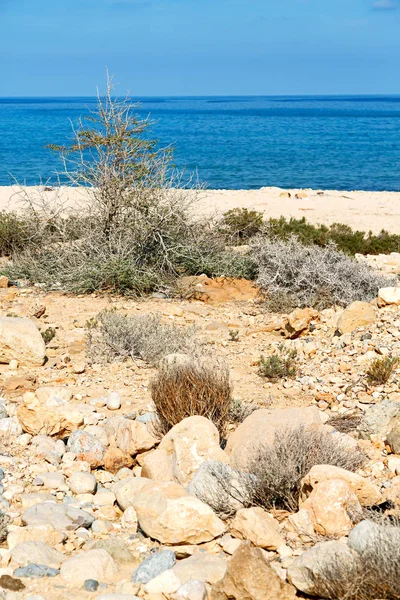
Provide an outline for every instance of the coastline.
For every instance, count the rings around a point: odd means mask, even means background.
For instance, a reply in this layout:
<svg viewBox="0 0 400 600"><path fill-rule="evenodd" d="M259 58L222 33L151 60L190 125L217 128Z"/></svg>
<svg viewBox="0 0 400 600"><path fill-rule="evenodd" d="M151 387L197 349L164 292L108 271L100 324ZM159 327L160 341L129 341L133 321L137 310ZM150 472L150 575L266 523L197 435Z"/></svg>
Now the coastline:
<svg viewBox="0 0 400 600"><path fill-rule="evenodd" d="M304 217L313 224L331 224L337 222L345 223L355 229L377 233L384 229L392 233L400 233L400 192L384 192L295 189L289 190L273 187L265 187L255 190L206 190L200 195L199 210L205 214L221 214L228 210L239 207L257 210L264 213L265 218L282 216L300 218ZM21 209L21 204L18 195L18 189L37 192L37 187L0 186L0 210L11 211ZM85 194L83 188L70 188L66 186L58 189L62 199L68 205L73 206L85 199ZM51 201L55 195L55 191L44 192L46 200ZM296 194L306 197L296 198Z"/></svg>

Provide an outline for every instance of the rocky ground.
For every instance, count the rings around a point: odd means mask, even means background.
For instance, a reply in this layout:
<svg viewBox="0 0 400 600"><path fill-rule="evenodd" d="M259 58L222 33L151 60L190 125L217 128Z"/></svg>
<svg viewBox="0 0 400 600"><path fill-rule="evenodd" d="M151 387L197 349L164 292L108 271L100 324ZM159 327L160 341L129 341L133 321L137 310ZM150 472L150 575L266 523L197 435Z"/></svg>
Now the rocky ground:
<svg viewBox="0 0 400 600"><path fill-rule="evenodd" d="M400 501L400 366L385 386L369 385L364 372L375 357L400 356L400 294L397 289L384 290L372 304L355 303L346 309L297 310L289 315L268 314L252 285L200 279L193 282L194 297L177 301L158 297L141 301L97 295L80 297L45 292L39 288L8 287L6 281L0 281L0 378L2 394L0 408L0 505L5 521L0 527L0 594L7 598L133 600L136 596L152 600L256 599L266 600L325 595L316 583L316 574L325 556L333 552L348 559L357 553L360 541L378 526L364 523L366 511L384 507L396 515ZM159 442L151 427L153 407L148 386L155 370L139 360L92 365L86 351L85 328L87 321L109 306L130 315L158 312L167 320L182 326L195 325L213 355L225 357L230 367L235 399L254 410L241 424L230 424L226 446L222 449L217 428L204 417L192 416L176 426ZM300 424L331 432L356 451L357 446L369 457L364 467L355 473L329 466L314 466L303 482L300 510L292 513L236 506L236 516L223 519L214 512L200 492L210 460L244 469L252 448L270 437L279 426ZM296 350L297 377L271 382L258 375L259 355L268 355L281 345ZM51 327L56 333L46 347L40 334Z"/></svg>

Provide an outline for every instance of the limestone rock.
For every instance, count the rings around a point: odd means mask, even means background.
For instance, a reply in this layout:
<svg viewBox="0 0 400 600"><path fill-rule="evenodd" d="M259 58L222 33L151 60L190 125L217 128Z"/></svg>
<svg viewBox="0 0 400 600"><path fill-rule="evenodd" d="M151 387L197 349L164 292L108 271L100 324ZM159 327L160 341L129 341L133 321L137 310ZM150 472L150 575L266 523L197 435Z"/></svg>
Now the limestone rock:
<svg viewBox="0 0 400 600"><path fill-rule="evenodd" d="M28 433L34 436L39 435L45 435L62 439L68 436L82 424L84 419L83 414L71 407L65 406L56 407L52 409L36 404L27 404L24 402L18 407L17 416L24 432Z"/></svg>
<svg viewBox="0 0 400 600"><path fill-rule="evenodd" d="M178 484L169 482L149 482L133 495L132 503L137 513L139 525L147 535L165 544L180 544L187 543L196 544L209 541L222 534L225 530L225 525L215 514L209 506L188 493L183 487Z"/></svg>
<svg viewBox="0 0 400 600"><path fill-rule="evenodd" d="M279 524L277 520L271 515L259 507L240 509L236 515L230 526L230 530L233 535L242 539L251 541L256 546L269 550L275 550L285 543L280 533Z"/></svg>
<svg viewBox="0 0 400 600"><path fill-rule="evenodd" d="M111 582L117 573L118 568L115 562L108 552L102 549L93 549L74 556L63 562L60 573L63 580L76 587L81 587L87 579L93 579L102 582Z"/></svg>
<svg viewBox="0 0 400 600"><path fill-rule="evenodd" d="M207 460L214 460L228 463L228 458L224 451L220 448L220 442L218 430L212 422L206 418L201 416L192 416L184 419L170 430L164 437L160 444L159 449L165 451L170 458L173 472L176 481L184 486L187 486L202 463Z"/></svg>
<svg viewBox="0 0 400 600"><path fill-rule="evenodd" d="M228 565L228 568L224 576L213 588L211 592L211 600L294 600L295 596L295 591L293 587L283 581L269 565L261 549L251 546L250 542L243 542L232 557Z"/></svg>
<svg viewBox="0 0 400 600"><path fill-rule="evenodd" d="M67 536L50 525L40 525L42 526L30 527L17 527L11 530L7 536L7 544L10 551L16 546L24 542L40 541L52 548L63 542Z"/></svg>
<svg viewBox="0 0 400 600"><path fill-rule="evenodd" d="M311 322L319 319L319 312L311 308L296 308L293 312L289 314L287 321L285 325L285 333L287 338L293 339L297 338L303 333L309 330Z"/></svg>
<svg viewBox="0 0 400 600"><path fill-rule="evenodd" d="M378 306L381 307L388 305L400 305L400 287L388 287L379 289L378 296Z"/></svg>
<svg viewBox="0 0 400 600"><path fill-rule="evenodd" d="M368 562L373 561L377 551L377 546L381 549L387 549L387 560L390 561L391 559L396 561L400 550L400 527L383 526L368 520L363 520L355 526L349 534L348 543L349 547L362 557L368 558Z"/></svg>
<svg viewBox="0 0 400 600"><path fill-rule="evenodd" d="M241 423L234 433L229 436L226 449L226 453L230 456L230 464L236 468L245 470L254 455L255 451L262 445L268 444L273 442L276 432L283 428L292 426L297 427L301 425L313 427L321 427L323 424L320 412L316 407L309 407L307 408L300 408L278 409L271 411L267 409L262 409L256 410Z"/></svg>
<svg viewBox="0 0 400 600"><path fill-rule="evenodd" d="M22 542L14 547L11 552L11 558L13 562L20 566L25 566L32 563L48 566L49 567L58 568L65 558L64 555L40 541L30 541L28 542Z"/></svg>
<svg viewBox="0 0 400 600"><path fill-rule="evenodd" d="M50 525L58 531L73 531L81 527L89 527L95 518L87 512L77 508L71 507L66 504L57 504L53 502L44 502L33 506L27 509L22 515L22 522L28 526L35 526Z"/></svg>
<svg viewBox="0 0 400 600"><path fill-rule="evenodd" d="M70 436L68 440L67 447L69 451L77 455L78 460L82 460L87 462L94 468L103 465L103 457L105 452L105 448L102 442L90 433L80 430L75 430Z"/></svg>
<svg viewBox="0 0 400 600"><path fill-rule="evenodd" d="M311 470L303 479L301 483L301 501L305 500L318 483L332 479L341 479L347 482L352 490L356 495L361 505L366 507L378 505L383 502L383 498L379 490L370 480L359 475L336 466L328 465L315 465Z"/></svg>
<svg viewBox="0 0 400 600"><path fill-rule="evenodd" d="M165 571L144 585L145 592L149 595L161 595L164 597L168 597L177 591L181 585L181 582L173 571L170 569Z"/></svg>
<svg viewBox="0 0 400 600"><path fill-rule="evenodd" d="M326 598L330 598L330 593L324 584L324 573L326 568L332 568L332 565L339 564L344 564L348 567L359 558L347 545L337 541L329 541L316 544L313 548L305 552L299 557L294 560L288 568L287 574L290 582L301 592L314 596Z"/></svg>
<svg viewBox="0 0 400 600"><path fill-rule="evenodd" d="M16 359L20 365L31 367L43 365L45 358L45 344L41 335L37 327L33 321L25 318L17 318L0 316L0 363L4 363L8 364L11 360Z"/></svg>
<svg viewBox="0 0 400 600"><path fill-rule="evenodd" d="M394 424L391 428L386 440L391 449L394 454L400 454L400 420L396 420Z"/></svg>
<svg viewBox="0 0 400 600"><path fill-rule="evenodd" d="M113 486L113 490L116 496L116 500L121 509L121 510L125 511L128 507L133 506L133 500L135 495L146 485L151 482L150 480L142 477L127 477Z"/></svg>
<svg viewBox="0 0 400 600"><path fill-rule="evenodd" d="M116 433L115 442L116 447L132 456L134 456L139 453L149 450L155 446L158 442L157 438L153 436L146 424L140 422L135 420L127 419L122 419L119 427Z"/></svg>
<svg viewBox="0 0 400 600"><path fill-rule="evenodd" d="M379 403L372 405L366 407L362 420L358 428L362 437L367 438L372 434L385 438L395 424L398 417L400 417L400 403L389 399L386 399Z"/></svg>
<svg viewBox="0 0 400 600"><path fill-rule="evenodd" d="M174 472L170 454L163 449L158 448L146 455L143 461L141 476L158 481L175 481Z"/></svg>
<svg viewBox="0 0 400 600"><path fill-rule="evenodd" d="M309 511L313 522L316 533L327 536L340 536L347 535L357 520L362 517L362 509L357 497L347 482L341 479L329 479L317 484L306 501L302 504L302 508Z"/></svg>
<svg viewBox="0 0 400 600"><path fill-rule="evenodd" d="M114 474L118 472L122 467L131 468L134 463L132 456L127 452L115 447L111 447L106 450L103 458L104 462L104 466L106 470Z"/></svg>
<svg viewBox="0 0 400 600"><path fill-rule="evenodd" d="M207 600L207 588L205 584L201 581L190 579L180 587L177 591L175 595L175 600Z"/></svg>
<svg viewBox="0 0 400 600"><path fill-rule="evenodd" d="M212 585L218 582L225 575L227 568L227 563L223 558L204 552L198 552L186 559L179 561L173 568L174 573L176 574L182 584L183 584L193 579Z"/></svg>
<svg viewBox="0 0 400 600"><path fill-rule="evenodd" d="M76 472L71 475L68 481L69 489L75 494L92 494L96 491L97 483L96 479L94 475L88 472Z"/></svg>
<svg viewBox="0 0 400 600"><path fill-rule="evenodd" d="M356 301L348 306L339 317L337 324L337 328L340 334L352 333L356 329L360 327L367 327L375 323L376 317L375 311L372 305L366 302Z"/></svg>

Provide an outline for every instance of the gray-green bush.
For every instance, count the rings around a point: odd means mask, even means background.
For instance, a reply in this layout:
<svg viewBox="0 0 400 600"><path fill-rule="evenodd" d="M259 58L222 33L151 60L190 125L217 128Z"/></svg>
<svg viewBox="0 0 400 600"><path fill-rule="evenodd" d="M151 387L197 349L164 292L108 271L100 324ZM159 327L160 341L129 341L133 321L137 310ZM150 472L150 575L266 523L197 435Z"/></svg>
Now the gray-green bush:
<svg viewBox="0 0 400 600"><path fill-rule="evenodd" d="M87 345L89 357L95 362L107 362L120 361L130 358L135 359L140 358L155 367L164 356L172 353L183 352L195 353L201 349L201 343L196 336L196 331L194 327L181 327L171 323L163 323L160 315L156 313L149 313L141 315L127 316L112 310L104 310L87 323Z"/></svg>
<svg viewBox="0 0 400 600"><path fill-rule="evenodd" d="M356 300L370 301L376 296L379 288L396 285L397 279L386 277L377 273L365 264L356 261L337 249L335 245L331 243L324 247L306 246L293 236L285 240L258 234L252 241L252 257L257 266L258 274L258 284L268 297L284 293L294 299L298 306L310 306L321 308L336 304L345 306Z"/></svg>

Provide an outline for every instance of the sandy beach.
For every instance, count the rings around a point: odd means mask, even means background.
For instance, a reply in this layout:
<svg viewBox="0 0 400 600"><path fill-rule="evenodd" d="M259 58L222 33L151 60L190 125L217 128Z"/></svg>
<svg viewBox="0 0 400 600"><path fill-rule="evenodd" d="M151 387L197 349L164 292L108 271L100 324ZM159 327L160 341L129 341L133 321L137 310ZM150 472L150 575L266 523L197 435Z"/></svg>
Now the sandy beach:
<svg viewBox="0 0 400 600"><path fill-rule="evenodd" d="M199 207L207 214L221 213L236 207L245 207L263 212L266 218L283 216L300 218L304 217L311 222L329 224L337 222L345 223L356 229L377 233L383 229L396 233L400 233L400 192L385 192L317 190L284 190L274 187L265 187L257 190L206 190L202 195ZM21 208L21 189L13 186L0 186L0 210L17 210ZM62 201L69 205L73 206L83 201L85 197L84 190L65 187L59 189L58 193ZM50 203L57 192L45 191L44 196ZM37 195L39 188L23 188L24 191ZM306 197L296 198L297 195Z"/></svg>

